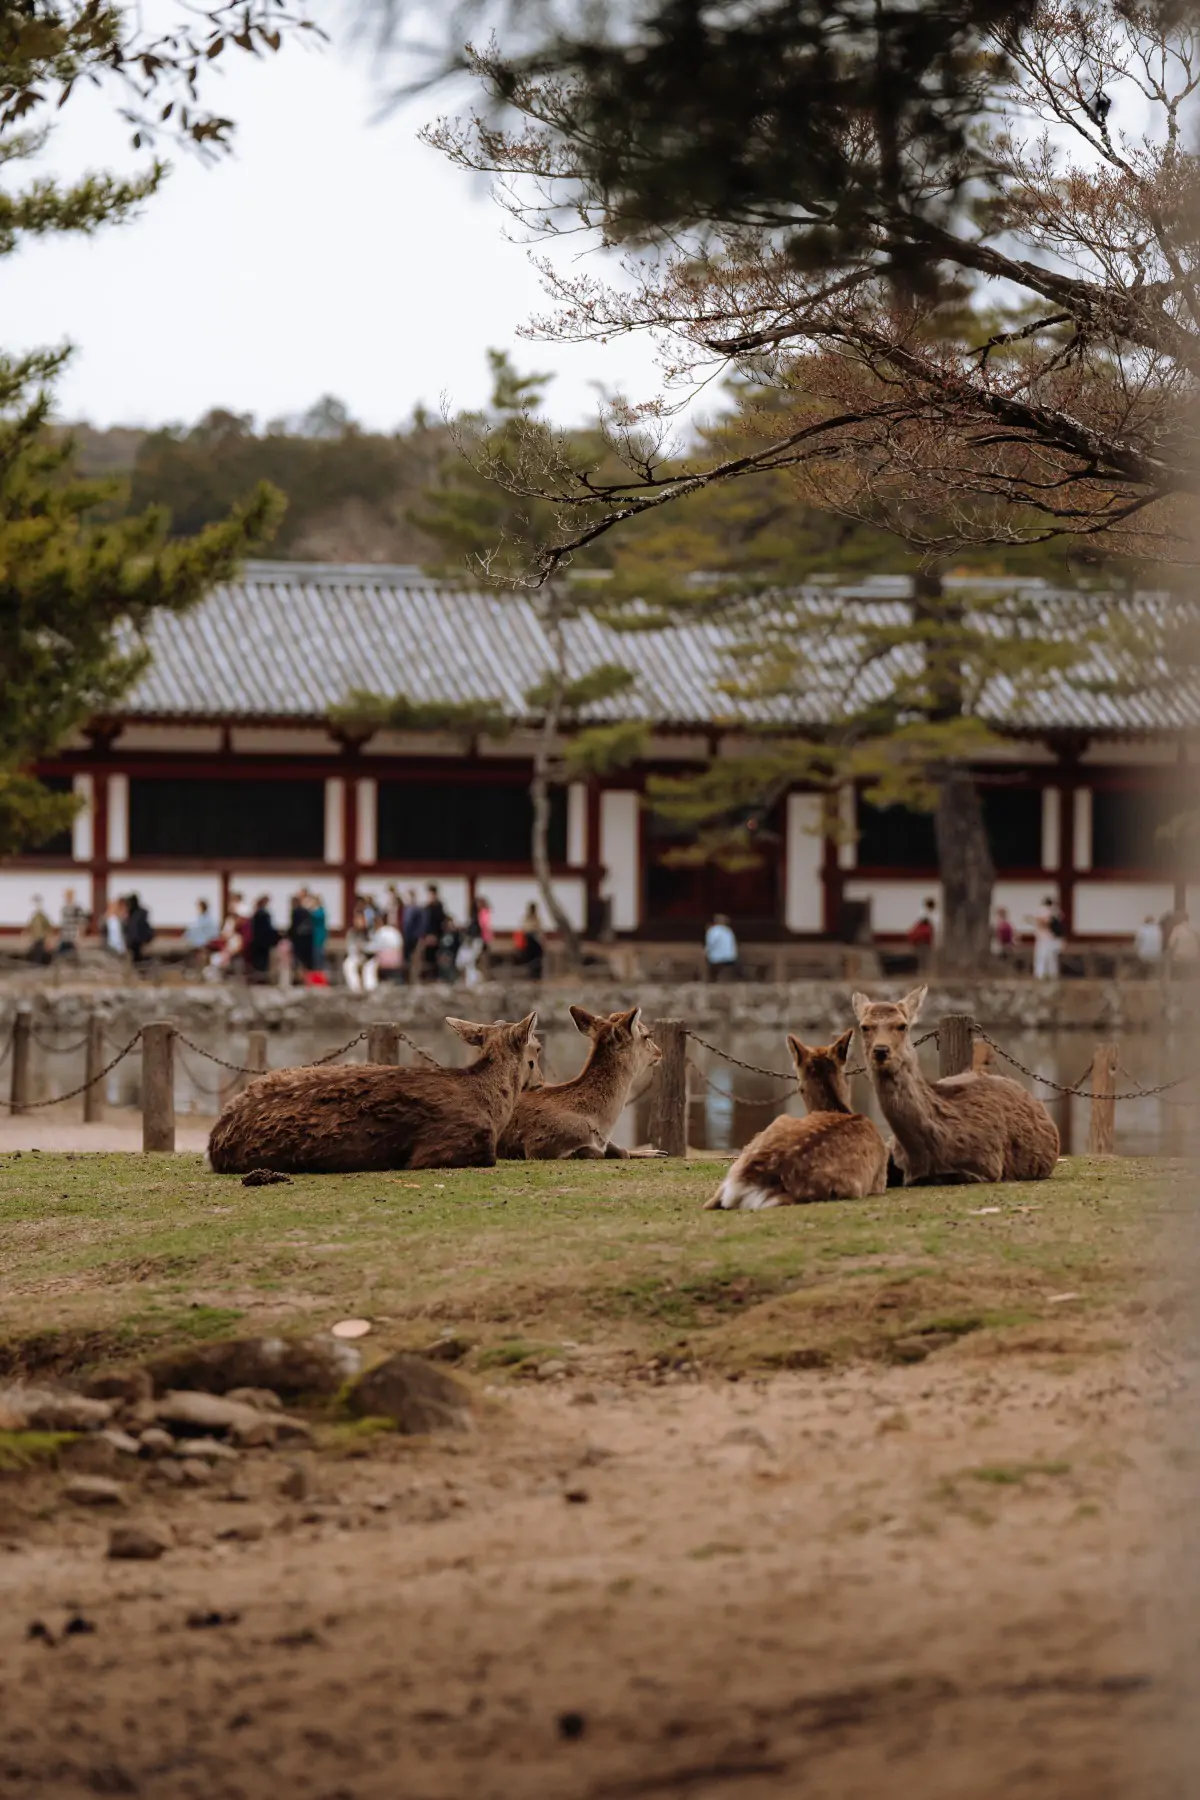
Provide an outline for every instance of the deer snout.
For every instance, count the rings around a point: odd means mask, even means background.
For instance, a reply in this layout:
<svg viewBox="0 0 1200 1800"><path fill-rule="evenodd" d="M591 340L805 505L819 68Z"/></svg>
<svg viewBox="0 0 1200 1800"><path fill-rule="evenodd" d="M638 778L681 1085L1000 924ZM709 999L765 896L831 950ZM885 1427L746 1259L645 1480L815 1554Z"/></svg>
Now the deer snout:
<svg viewBox="0 0 1200 1800"><path fill-rule="evenodd" d="M888 1061L890 1054L889 1048L885 1045L876 1045L873 1049L872 1053L874 1061L878 1065L883 1065Z"/></svg>

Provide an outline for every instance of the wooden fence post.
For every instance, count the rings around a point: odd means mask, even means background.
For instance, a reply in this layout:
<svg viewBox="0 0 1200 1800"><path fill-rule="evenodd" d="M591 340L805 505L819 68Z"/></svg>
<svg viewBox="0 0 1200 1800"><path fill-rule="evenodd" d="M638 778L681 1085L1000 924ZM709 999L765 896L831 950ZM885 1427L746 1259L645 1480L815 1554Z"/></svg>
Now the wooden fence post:
<svg viewBox="0 0 1200 1800"><path fill-rule="evenodd" d="M262 1029L249 1031L247 1037L246 1067L256 1073L268 1072L267 1033ZM254 1079L253 1076L242 1079L244 1086L247 1079Z"/></svg>
<svg viewBox="0 0 1200 1800"><path fill-rule="evenodd" d="M143 1152L173 1152L175 1148L174 1059L175 1026L167 1020L146 1024L142 1030L142 1082Z"/></svg>
<svg viewBox="0 0 1200 1800"><path fill-rule="evenodd" d="M20 1007L15 1011L12 1030L10 1109L12 1116L23 1112L29 1097L29 1068L32 1032L32 1010L27 1007Z"/></svg>
<svg viewBox="0 0 1200 1800"><path fill-rule="evenodd" d="M83 1122L94 1123L103 1121L105 1109L104 1083L98 1077L105 1064L105 1030L103 1017L96 1012L88 1016L84 1076L87 1083L83 1096Z"/></svg>
<svg viewBox="0 0 1200 1800"><path fill-rule="evenodd" d="M1113 1155L1114 1151L1115 1129L1115 1100L1118 1046L1110 1043L1097 1046L1093 1056L1091 1085L1092 1097L1089 1137L1089 1154L1097 1157Z"/></svg>
<svg viewBox="0 0 1200 1800"><path fill-rule="evenodd" d="M949 1014L941 1017L938 1027L939 1079L969 1071L972 1067L973 1021L971 1015Z"/></svg>
<svg viewBox="0 0 1200 1800"><path fill-rule="evenodd" d="M651 1034L662 1053L652 1100L649 1131L650 1144L670 1156L686 1156L688 1112L686 1043L688 1030L682 1020L660 1019L651 1026Z"/></svg>
<svg viewBox="0 0 1200 1800"><path fill-rule="evenodd" d="M399 1027L394 1023L382 1022L368 1025L366 1056L367 1063L398 1066L400 1061Z"/></svg>

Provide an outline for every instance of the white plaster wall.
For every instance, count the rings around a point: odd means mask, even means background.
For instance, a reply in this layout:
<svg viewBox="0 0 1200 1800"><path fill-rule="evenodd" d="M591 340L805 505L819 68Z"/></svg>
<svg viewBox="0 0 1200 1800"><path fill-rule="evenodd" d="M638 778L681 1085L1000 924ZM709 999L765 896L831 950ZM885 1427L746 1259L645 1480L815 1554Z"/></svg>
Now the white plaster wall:
<svg viewBox="0 0 1200 1800"><path fill-rule="evenodd" d="M477 893L485 896L492 903L494 927L499 931L506 932L517 928L529 901L536 901L544 929L549 929L551 922L540 899L536 882L531 878L488 876L477 881ZM553 884L555 894L574 927L582 932L586 923L586 884L581 878L557 878Z"/></svg>
<svg viewBox="0 0 1200 1800"><path fill-rule="evenodd" d="M1172 908L1174 891L1170 883L1078 881L1075 886L1074 919L1076 933L1131 936L1148 913L1157 919Z"/></svg>
<svg viewBox="0 0 1200 1800"><path fill-rule="evenodd" d="M345 833L344 828L345 800L345 782L339 778L329 778L325 783L324 861L328 864L340 864L344 856Z"/></svg>
<svg viewBox="0 0 1200 1800"><path fill-rule="evenodd" d="M797 932L818 932L824 929L824 897L821 877L824 843L822 833L822 796L815 794L793 794L788 795L786 810L786 857L785 922L789 930Z"/></svg>
<svg viewBox="0 0 1200 1800"><path fill-rule="evenodd" d="M1060 865L1062 798L1059 788L1048 787L1043 790L1042 807L1042 868L1049 870L1058 870Z"/></svg>
<svg viewBox="0 0 1200 1800"><path fill-rule="evenodd" d="M837 847L838 865L841 870L851 870L857 867L858 848L856 832L857 826L857 792L851 784L840 789L838 796L838 810L841 839Z"/></svg>
<svg viewBox="0 0 1200 1800"><path fill-rule="evenodd" d="M0 871L0 929L22 929L27 923L34 909L34 896L40 896L43 910L52 921L57 921L63 902L64 891L69 887L74 889L76 903L90 910L92 902L92 884L90 874L61 868L48 870L33 868L19 871Z"/></svg>
<svg viewBox="0 0 1200 1800"><path fill-rule="evenodd" d="M873 879L846 881L844 888L846 899L871 900L871 922L874 933L887 935L906 934L920 915L926 899L933 895L941 912L942 896L940 882L930 881Z"/></svg>
<svg viewBox="0 0 1200 1800"><path fill-rule="evenodd" d="M1074 866L1077 871L1089 870L1092 866L1093 825L1092 820L1092 789L1080 788L1075 794L1074 835Z"/></svg>
<svg viewBox="0 0 1200 1800"><path fill-rule="evenodd" d="M382 730L374 734L363 746L363 754L381 756L466 756L467 748L462 737L446 732L429 732Z"/></svg>
<svg viewBox="0 0 1200 1800"><path fill-rule="evenodd" d="M206 899L210 913L221 922L221 882L219 876L211 873L173 874L142 872L127 866L111 879L109 885L110 897L117 898L128 892L136 892L148 910L152 924L159 930L180 930L196 916L198 899Z"/></svg>
<svg viewBox="0 0 1200 1800"><path fill-rule="evenodd" d="M233 726L230 735L231 748L235 753L257 755L286 754L327 754L336 748L336 742L328 730L316 727Z"/></svg>
<svg viewBox="0 0 1200 1800"><path fill-rule="evenodd" d="M1059 900L1059 888L1057 880L1049 878L1043 881L1001 881L996 883L993 896L993 909L1001 906L1006 907L1018 937L1032 938L1033 929L1026 921L1027 916L1039 912L1047 895Z"/></svg>
<svg viewBox="0 0 1200 1800"><path fill-rule="evenodd" d="M375 779L359 779L357 798L357 860L360 865L373 865L377 856L377 784Z"/></svg>
<svg viewBox="0 0 1200 1800"><path fill-rule="evenodd" d="M418 875L400 875L377 872L364 872L360 875L359 890L381 902L385 899L389 885L394 884L403 900L410 889L415 890L419 904L424 905L427 897L426 888L431 881L438 886L440 897L448 913L457 921L465 921L469 913L469 883L465 876L439 874L435 868ZM478 892L492 898L492 882L479 884Z"/></svg>
<svg viewBox="0 0 1200 1800"><path fill-rule="evenodd" d="M220 751L222 734L220 725L185 725L133 723L124 727L115 741L121 750L174 751L197 753L214 753Z"/></svg>
<svg viewBox="0 0 1200 1800"><path fill-rule="evenodd" d="M571 783L567 790L567 862L576 868L587 863L587 786L582 783Z"/></svg>
<svg viewBox="0 0 1200 1800"><path fill-rule="evenodd" d="M600 795L600 860L607 872L606 891L612 903L612 924L616 930L634 930L640 922L640 797L636 791L610 790Z"/></svg>
<svg viewBox="0 0 1200 1800"><path fill-rule="evenodd" d="M92 859L94 830L93 823L94 786L92 774L80 773L73 777L73 792L83 803L72 823L72 856L75 861L88 862Z"/></svg>
<svg viewBox="0 0 1200 1800"><path fill-rule="evenodd" d="M252 908L255 900L264 893L269 896L273 919L278 930L286 929L290 916L290 899L303 886L320 897L325 908L328 928L336 932L343 926L343 887L341 879L330 870L315 869L310 872L299 872L292 874L244 872L240 870L230 875L231 888L244 894L247 907Z"/></svg>
<svg viewBox="0 0 1200 1800"><path fill-rule="evenodd" d="M108 790L108 857L110 862L126 862L129 852L129 788L128 777L123 774L113 774L109 777Z"/></svg>
<svg viewBox="0 0 1200 1800"><path fill-rule="evenodd" d="M1109 742L1095 741L1085 750L1080 759L1081 764L1107 766L1138 766L1153 765L1173 768L1176 762L1176 747L1174 742L1166 743Z"/></svg>

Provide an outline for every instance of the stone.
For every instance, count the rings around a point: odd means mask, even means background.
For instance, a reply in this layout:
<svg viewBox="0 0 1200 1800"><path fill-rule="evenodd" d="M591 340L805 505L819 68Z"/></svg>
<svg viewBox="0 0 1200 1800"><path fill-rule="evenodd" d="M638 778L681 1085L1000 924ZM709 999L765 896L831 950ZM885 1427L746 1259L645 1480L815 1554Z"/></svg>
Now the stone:
<svg viewBox="0 0 1200 1800"><path fill-rule="evenodd" d="M75 1504L93 1506L120 1506L126 1503L125 1487L119 1482L103 1476L93 1475L79 1475L67 1482L63 1490L64 1497Z"/></svg>
<svg viewBox="0 0 1200 1800"><path fill-rule="evenodd" d="M107 1551L109 1559L126 1560L157 1560L171 1547L173 1540L166 1527L152 1524L138 1525L125 1525L114 1528L110 1534Z"/></svg>
<svg viewBox="0 0 1200 1800"><path fill-rule="evenodd" d="M157 1458L172 1454L175 1449L175 1440L170 1432L158 1426L153 1426L141 1431L138 1441L139 1454L146 1458Z"/></svg>
<svg viewBox="0 0 1200 1800"><path fill-rule="evenodd" d="M263 1411L281 1411L283 1403L279 1395L269 1388L255 1387L246 1387L229 1390L226 1396L229 1400L237 1401Z"/></svg>
<svg viewBox="0 0 1200 1800"><path fill-rule="evenodd" d="M218 1462L235 1462L239 1459L237 1450L226 1444L212 1438L185 1438L177 1441L171 1439L171 1451L178 1457L202 1461L210 1464Z"/></svg>
<svg viewBox="0 0 1200 1800"><path fill-rule="evenodd" d="M171 1428L176 1436L246 1433L254 1441L269 1442L274 1430L270 1416L240 1402L205 1392L169 1391L157 1403L156 1412L158 1420Z"/></svg>
<svg viewBox="0 0 1200 1800"><path fill-rule="evenodd" d="M549 1380L566 1376L568 1369L568 1365L564 1359L550 1359L538 1365L537 1372L539 1379Z"/></svg>
<svg viewBox="0 0 1200 1800"><path fill-rule="evenodd" d="M279 1484L279 1492L282 1497L301 1502L309 1497L311 1489L311 1480L308 1469L301 1464L291 1464Z"/></svg>
<svg viewBox="0 0 1200 1800"><path fill-rule="evenodd" d="M230 1440L240 1448L272 1447L277 1439L277 1421L272 1415L254 1412L250 1419L237 1421L230 1427Z"/></svg>
<svg viewBox="0 0 1200 1800"><path fill-rule="evenodd" d="M365 1373L350 1389L346 1400L352 1412L361 1417L385 1417L391 1419L402 1433L418 1434L440 1429L468 1429L471 1401L469 1391L459 1379L422 1358L408 1353L395 1353Z"/></svg>
<svg viewBox="0 0 1200 1800"><path fill-rule="evenodd" d="M181 1486L183 1482L182 1466L180 1461L172 1457L159 1460L153 1463L147 1474L147 1479L173 1486Z"/></svg>
<svg viewBox="0 0 1200 1800"><path fill-rule="evenodd" d="M742 1425L731 1429L725 1433L721 1440L722 1444L744 1446L758 1449L773 1454L773 1447L769 1440L758 1428L751 1425Z"/></svg>
<svg viewBox="0 0 1200 1800"><path fill-rule="evenodd" d="M182 1460L179 1465L183 1485L196 1487L208 1484L212 1478L212 1470L207 1463L197 1458L189 1457Z"/></svg>
<svg viewBox="0 0 1200 1800"><path fill-rule="evenodd" d="M121 1455L136 1456L140 1454L140 1441L127 1432L115 1427L107 1427L97 1434L97 1440L111 1446L114 1451Z"/></svg>
<svg viewBox="0 0 1200 1800"><path fill-rule="evenodd" d="M247 1519L236 1524L221 1528L216 1534L219 1541L256 1542L265 1535L265 1526L260 1519Z"/></svg>
<svg viewBox="0 0 1200 1800"><path fill-rule="evenodd" d="M277 1428L277 1439L279 1443L307 1444L313 1441L313 1429L306 1421L283 1413L274 1422Z"/></svg>
<svg viewBox="0 0 1200 1800"><path fill-rule="evenodd" d="M186 1389L222 1395L244 1388L266 1388L286 1399L307 1395L336 1395L362 1368L361 1354L353 1345L327 1337L297 1338L259 1337L204 1344L153 1360L148 1366L157 1392Z"/></svg>
<svg viewBox="0 0 1200 1800"><path fill-rule="evenodd" d="M102 1372L87 1378L82 1385L82 1393L89 1398L114 1401L128 1407L153 1395L153 1382L147 1370L141 1366L130 1370Z"/></svg>
<svg viewBox="0 0 1200 1800"><path fill-rule="evenodd" d="M77 1435L64 1439L58 1452L57 1460L64 1469L81 1475L111 1476L116 1473L122 1461L121 1455L104 1434L97 1432Z"/></svg>
<svg viewBox="0 0 1200 1800"><path fill-rule="evenodd" d="M0 1393L0 1409L18 1421L7 1429L28 1429L53 1432L88 1432L100 1429L111 1421L117 1408L111 1401L89 1398L68 1391L16 1384Z"/></svg>

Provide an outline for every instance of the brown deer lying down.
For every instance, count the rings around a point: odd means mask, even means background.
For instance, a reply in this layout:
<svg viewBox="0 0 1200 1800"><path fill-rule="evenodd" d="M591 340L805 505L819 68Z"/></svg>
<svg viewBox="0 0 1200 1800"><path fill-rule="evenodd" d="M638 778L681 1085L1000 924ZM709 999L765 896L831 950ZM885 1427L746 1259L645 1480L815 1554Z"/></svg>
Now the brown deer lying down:
<svg viewBox="0 0 1200 1800"><path fill-rule="evenodd" d="M256 1079L220 1114L209 1140L209 1160L215 1173L241 1173L260 1168L296 1173L383 1169L494 1166L498 1135L508 1123L520 1092L536 1074L539 1044L534 1034L535 1012L517 1023L480 1024L447 1018L449 1027L481 1053L467 1068L398 1068L387 1066L315 1067L276 1071Z"/></svg>
<svg viewBox="0 0 1200 1800"><path fill-rule="evenodd" d="M865 1116L852 1111L845 1065L853 1035L853 1027L828 1047L809 1048L793 1035L787 1041L808 1113L803 1119L780 1115L753 1139L736 1160L705 1209L760 1210L786 1205L860 1197L887 1191L888 1151L877 1129Z"/></svg>
<svg viewBox="0 0 1200 1800"><path fill-rule="evenodd" d="M510 1122L501 1135L498 1152L501 1157L532 1159L626 1157L630 1153L611 1143L611 1134L633 1091L661 1060L661 1051L640 1019L641 1008L599 1016L573 1004L569 1011L579 1031L588 1035L592 1042L584 1069L572 1080L531 1089L520 1097Z"/></svg>
<svg viewBox="0 0 1200 1800"><path fill-rule="evenodd" d="M923 985L898 1003L872 1001L862 992L852 996L868 1067L883 1112L894 1134L893 1156L903 1172L905 1185L935 1185L1044 1179L1051 1175L1059 1155L1059 1134L1045 1107L1014 1080L975 1069L930 1083L921 1072L908 1030L918 1017L928 989Z"/></svg>

